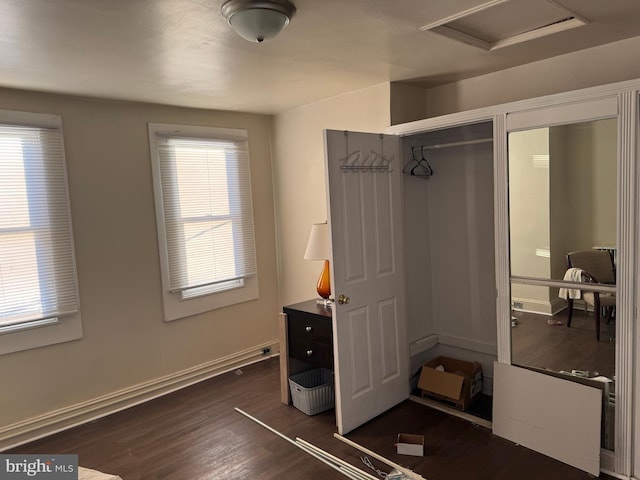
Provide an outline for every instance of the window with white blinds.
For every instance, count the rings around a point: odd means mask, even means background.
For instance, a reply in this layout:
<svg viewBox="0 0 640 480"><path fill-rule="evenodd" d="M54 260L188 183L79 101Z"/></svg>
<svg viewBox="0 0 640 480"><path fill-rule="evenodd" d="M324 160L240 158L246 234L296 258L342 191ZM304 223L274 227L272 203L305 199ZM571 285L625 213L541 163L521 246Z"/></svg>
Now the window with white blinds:
<svg viewBox="0 0 640 480"><path fill-rule="evenodd" d="M210 296L219 296L232 290L243 289L250 279L255 279L257 274L247 133L243 130L149 124L152 153L159 241L165 294L184 303ZM165 316L178 318L192 313L189 307L176 307L189 312ZM221 305L217 303L197 310L202 312Z"/></svg>
<svg viewBox="0 0 640 480"><path fill-rule="evenodd" d="M0 110L0 355L83 338L76 274L61 117L56 115Z"/></svg>
<svg viewBox="0 0 640 480"><path fill-rule="evenodd" d="M0 332L10 332L22 328L41 325L78 312L78 301L69 206L67 193L64 151L60 129L7 125L0 125Z"/></svg>

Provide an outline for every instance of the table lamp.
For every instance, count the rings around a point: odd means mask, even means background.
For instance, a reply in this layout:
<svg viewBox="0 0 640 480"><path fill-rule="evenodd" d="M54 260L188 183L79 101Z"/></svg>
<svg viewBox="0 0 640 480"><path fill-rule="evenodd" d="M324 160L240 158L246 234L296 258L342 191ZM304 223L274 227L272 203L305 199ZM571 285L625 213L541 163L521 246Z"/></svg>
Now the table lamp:
<svg viewBox="0 0 640 480"><path fill-rule="evenodd" d="M329 264L329 232L328 225L325 221L324 223L313 224L311 230L304 256L304 260L320 260L324 261L324 266L321 274L318 280L317 287L317 293L323 299L322 303L326 306L330 306L331 302L330 298L331 292Z"/></svg>

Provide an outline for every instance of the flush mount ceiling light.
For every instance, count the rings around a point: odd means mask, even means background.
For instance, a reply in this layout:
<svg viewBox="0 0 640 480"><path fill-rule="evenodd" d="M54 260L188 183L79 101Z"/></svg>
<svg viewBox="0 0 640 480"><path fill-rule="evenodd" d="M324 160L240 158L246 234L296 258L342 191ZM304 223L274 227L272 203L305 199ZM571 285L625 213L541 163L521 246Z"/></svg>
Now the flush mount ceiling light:
<svg viewBox="0 0 640 480"><path fill-rule="evenodd" d="M277 35L287 26L296 11L295 6L287 0L230 0L222 5L221 10L222 15L239 35L249 41L260 43Z"/></svg>

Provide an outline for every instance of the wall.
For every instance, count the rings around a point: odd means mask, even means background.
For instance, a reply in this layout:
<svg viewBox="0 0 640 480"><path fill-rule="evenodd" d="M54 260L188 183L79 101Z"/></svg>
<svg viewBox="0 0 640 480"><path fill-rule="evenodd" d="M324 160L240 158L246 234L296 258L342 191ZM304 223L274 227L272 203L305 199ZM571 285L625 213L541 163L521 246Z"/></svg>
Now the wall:
<svg viewBox="0 0 640 480"><path fill-rule="evenodd" d="M550 258L540 255L541 250L550 251L551 244L550 233L550 207L549 150L549 128L541 128L532 130L509 133L509 191L510 253L511 271L513 275L530 277L549 278L551 274ZM512 284L512 302L518 309L542 313L551 314L549 289L520 284Z"/></svg>
<svg viewBox="0 0 640 480"><path fill-rule="evenodd" d="M390 83L390 121L391 125L396 125L426 118L426 90L422 88L396 82Z"/></svg>
<svg viewBox="0 0 640 480"><path fill-rule="evenodd" d="M429 179L427 208L429 213L432 312L435 331L439 337L439 342L466 349L491 353L496 352L495 255L493 197L493 151L491 143L464 147L448 148L431 152L430 161L435 174Z"/></svg>
<svg viewBox="0 0 640 480"><path fill-rule="evenodd" d="M184 370L276 340L278 303L272 175L270 149L271 117L267 116L169 107L135 103L113 102L2 89L0 93L0 109L61 114L63 123L84 335L82 340L1 356L2 393L0 400L0 431L7 425ZM240 128L248 129L251 161L260 296L258 300L168 323L163 321L160 276L147 122L171 123Z"/></svg>
<svg viewBox="0 0 640 480"><path fill-rule="evenodd" d="M617 120L608 119L556 127L550 130L557 130L564 150L562 160L566 162L567 176L571 178L569 183L557 186L558 190L564 189L564 200L568 212L564 222L572 231L579 232L579 237L571 247L571 250L587 249L597 246L616 246L616 228L617 140Z"/></svg>
<svg viewBox="0 0 640 480"><path fill-rule="evenodd" d="M566 254L571 251L577 250L576 239L580 237L576 227L581 218L584 205L591 205L587 194L586 203L581 189L586 191L586 185L572 180L576 178L575 170L578 166L574 160L576 156L567 155L567 142L565 138L565 133L570 126L562 125L549 128L550 159L549 164L550 203L553 207L550 212L551 278L563 279L567 268ZM558 308L565 308L567 304L563 299ZM591 170L589 161L586 169ZM557 297L558 289L551 289L556 291Z"/></svg>
<svg viewBox="0 0 640 480"><path fill-rule="evenodd" d="M298 108L277 115L274 120L274 160L278 243L280 302L284 305L317 297L315 287L322 268L322 262L304 261L303 256L312 224L327 220L327 199L325 181L323 129L381 132L389 125L389 83L373 87Z"/></svg>
<svg viewBox="0 0 640 480"><path fill-rule="evenodd" d="M431 264L431 224L429 202L429 187L433 179L424 177L404 175L403 180L405 226L404 230L406 311L408 320L407 333L409 342L415 342L435 334L433 311ZM409 159L414 155L418 159L420 154L411 151L412 147L418 149L421 143L418 139L406 139L403 143L403 158ZM426 346L430 346L431 342L426 342ZM414 344L413 351L417 350Z"/></svg>
<svg viewBox="0 0 640 480"><path fill-rule="evenodd" d="M640 37L628 39L523 65L426 90L426 107L427 117L431 117L519 100L626 80L640 78Z"/></svg>

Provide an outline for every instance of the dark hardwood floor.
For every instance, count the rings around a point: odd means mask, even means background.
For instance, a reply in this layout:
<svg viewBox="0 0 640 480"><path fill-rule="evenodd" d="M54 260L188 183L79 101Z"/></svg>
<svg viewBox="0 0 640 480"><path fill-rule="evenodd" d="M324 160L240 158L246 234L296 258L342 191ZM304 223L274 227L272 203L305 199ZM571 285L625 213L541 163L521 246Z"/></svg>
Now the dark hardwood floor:
<svg viewBox="0 0 640 480"><path fill-rule="evenodd" d="M589 376L602 375L612 379L615 374L615 320L607 324L602 320L600 341L596 341L593 313L586 314L578 309L574 309L572 325L569 329L566 325L566 309L552 317L521 312L514 312L513 316L517 317L517 325L512 328L512 360L514 364L558 371L580 370L589 372Z"/></svg>
<svg viewBox="0 0 640 480"><path fill-rule="evenodd" d="M87 424L14 449L11 453L78 453L81 466L119 475L125 480L150 480L274 479L281 480L346 478L235 411L234 407L240 408L291 438L300 437L343 459L363 468L358 451L333 438L335 419L333 411L310 417L279 402L279 368L277 358L243 368L241 376L232 372ZM490 430L410 401L406 401L348 435L350 439L398 463L409 467L429 480L530 479L560 480L589 479L590 475L493 435ZM400 456L394 453L394 443L398 433L424 434L425 438L425 457ZM391 469L374 460L377 468L386 472Z"/></svg>

